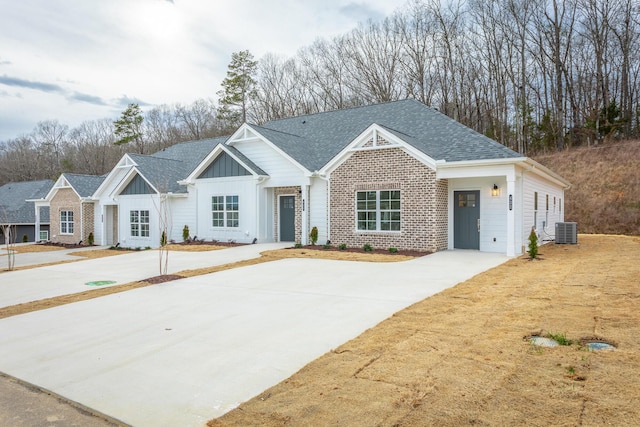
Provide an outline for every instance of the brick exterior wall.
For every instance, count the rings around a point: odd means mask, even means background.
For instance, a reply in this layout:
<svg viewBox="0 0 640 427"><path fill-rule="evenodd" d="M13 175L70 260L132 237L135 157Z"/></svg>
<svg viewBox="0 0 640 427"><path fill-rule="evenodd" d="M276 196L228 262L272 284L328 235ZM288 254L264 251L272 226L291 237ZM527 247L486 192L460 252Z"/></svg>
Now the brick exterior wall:
<svg viewBox="0 0 640 427"><path fill-rule="evenodd" d="M278 187L274 188L274 204L275 208L274 223L274 230L276 238L279 240L279 208L280 208L278 195L295 195L295 242L301 242L302 216L302 198L300 192L302 187L296 186L291 186L289 187Z"/></svg>
<svg viewBox="0 0 640 427"><path fill-rule="evenodd" d="M80 206L80 201L76 193L71 188L60 188L50 203L50 240L57 243L70 244L78 243L81 239L81 226L80 221L81 217ZM72 211L74 219L74 234L60 234L60 211Z"/></svg>
<svg viewBox="0 0 640 427"><path fill-rule="evenodd" d="M447 214L448 184L446 180L436 180L435 171L425 165L399 148L386 148L388 149L357 151L331 174L330 197L331 240L334 245L344 243L351 247L361 247L365 244L384 249L391 247L424 251L436 251L446 249L448 239ZM397 190L401 190L401 224L399 232L356 231L356 191L371 190Z"/></svg>
<svg viewBox="0 0 640 427"><path fill-rule="evenodd" d="M82 234L81 238L85 244L89 244L88 239L90 233L93 233L94 229L94 221L95 203L82 203L82 210L83 214L82 219ZM95 235L94 238L95 241Z"/></svg>

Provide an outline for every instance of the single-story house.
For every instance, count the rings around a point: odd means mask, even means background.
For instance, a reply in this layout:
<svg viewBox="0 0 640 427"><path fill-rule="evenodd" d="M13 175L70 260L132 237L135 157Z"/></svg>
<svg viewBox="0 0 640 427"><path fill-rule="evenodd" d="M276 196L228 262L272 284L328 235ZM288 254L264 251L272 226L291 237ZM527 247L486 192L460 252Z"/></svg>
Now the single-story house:
<svg viewBox="0 0 640 427"><path fill-rule="evenodd" d="M162 230L166 230L170 239L180 240L184 225L199 238L250 243L280 241L307 243L313 226L318 229L318 242L360 247L366 244L376 247L436 251L450 249L471 249L515 255L523 253L532 226L543 240L554 239L554 224L564 220L563 198L569 182L540 164L468 128L439 112L415 100L399 101L275 120L259 126L245 123L229 137L179 144L149 156L127 154L109 174L94 195L102 211L96 218L96 234L103 245L119 242L124 246L158 247Z"/></svg>
<svg viewBox="0 0 640 427"><path fill-rule="evenodd" d="M14 228L14 242L20 243L25 240L29 242L48 240L49 236L49 209L45 206L35 208L35 202L43 198L54 184L52 180L41 180L39 181L11 182L0 187L0 226L10 226ZM2 230L0 230L0 244L5 244L5 237ZM39 223L39 229L35 225Z"/></svg>
<svg viewBox="0 0 640 427"><path fill-rule="evenodd" d="M100 176L64 173L58 179L42 201L36 204L50 207L50 233L49 240L56 243L75 244L82 242L87 243L89 235L94 232L95 216L95 201L92 196L106 176Z"/></svg>

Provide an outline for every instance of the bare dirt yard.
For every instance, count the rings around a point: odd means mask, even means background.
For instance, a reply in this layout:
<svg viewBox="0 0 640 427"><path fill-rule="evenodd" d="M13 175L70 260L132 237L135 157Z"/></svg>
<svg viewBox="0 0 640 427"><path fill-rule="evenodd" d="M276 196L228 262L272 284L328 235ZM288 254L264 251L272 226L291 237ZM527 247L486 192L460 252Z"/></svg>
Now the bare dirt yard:
<svg viewBox="0 0 640 427"><path fill-rule="evenodd" d="M540 248L540 260L515 259L401 311L368 331L310 363L294 375L223 416L209 422L207 426L284 426L331 425L368 426L426 426L495 425L564 426L640 425L640 312L640 237L580 235L578 245L547 245ZM548 335L566 338L568 346L542 347L530 343L530 335ZM616 346L615 350L590 351L582 339L597 339Z"/></svg>

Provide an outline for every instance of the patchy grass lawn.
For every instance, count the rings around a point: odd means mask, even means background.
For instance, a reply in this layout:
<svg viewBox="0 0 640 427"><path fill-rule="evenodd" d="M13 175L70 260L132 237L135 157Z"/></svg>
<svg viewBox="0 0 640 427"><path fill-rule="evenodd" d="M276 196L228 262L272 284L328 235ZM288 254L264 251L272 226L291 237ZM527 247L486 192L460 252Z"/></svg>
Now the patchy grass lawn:
<svg viewBox="0 0 640 427"><path fill-rule="evenodd" d="M310 363L291 377L223 416L208 423L209 427L228 426L340 425L367 426L553 425L557 426L640 425L640 390L637 385L640 369L640 237L579 235L579 245L549 245L541 247L539 260L515 259L401 311L359 336ZM577 341L583 338L599 337L618 346L615 351L589 351L579 343L551 348L535 346L524 337L547 333Z"/></svg>

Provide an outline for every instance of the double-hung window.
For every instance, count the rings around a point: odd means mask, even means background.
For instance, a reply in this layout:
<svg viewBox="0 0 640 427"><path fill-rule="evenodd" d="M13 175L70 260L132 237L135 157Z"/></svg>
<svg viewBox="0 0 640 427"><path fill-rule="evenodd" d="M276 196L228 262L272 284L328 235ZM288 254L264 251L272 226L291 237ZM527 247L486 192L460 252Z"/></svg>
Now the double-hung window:
<svg viewBox="0 0 640 427"><path fill-rule="evenodd" d="M233 227L231 228L239 227L239 198L236 194L231 196L212 196L212 226L215 227Z"/></svg>
<svg viewBox="0 0 640 427"><path fill-rule="evenodd" d="M149 237L149 210L131 210L130 213L130 229L131 237Z"/></svg>
<svg viewBox="0 0 640 427"><path fill-rule="evenodd" d="M60 234L74 234L74 222L73 211L65 210L60 212Z"/></svg>
<svg viewBox="0 0 640 427"><path fill-rule="evenodd" d="M375 191L358 191L356 194L357 230L364 231L400 231L401 207L400 190L377 190Z"/></svg>

